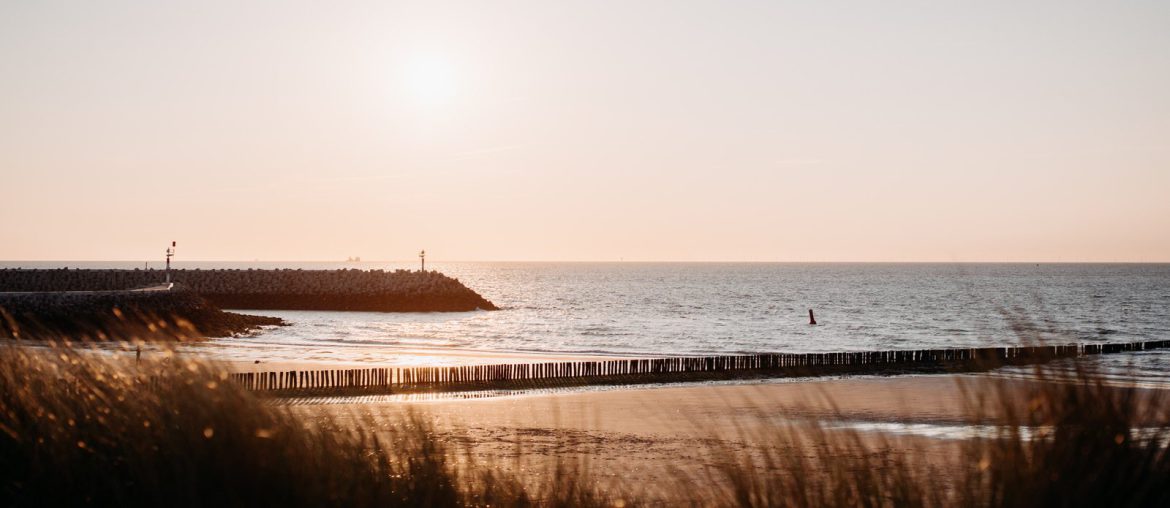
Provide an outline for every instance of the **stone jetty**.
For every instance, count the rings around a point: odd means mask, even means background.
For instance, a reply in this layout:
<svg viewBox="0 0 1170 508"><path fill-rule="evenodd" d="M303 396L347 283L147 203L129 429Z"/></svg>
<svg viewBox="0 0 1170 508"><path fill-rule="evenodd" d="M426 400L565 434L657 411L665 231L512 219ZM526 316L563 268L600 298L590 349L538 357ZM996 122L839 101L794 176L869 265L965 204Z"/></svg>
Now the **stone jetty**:
<svg viewBox="0 0 1170 508"><path fill-rule="evenodd" d="M455 279L435 271L381 270L220 269L210 270L171 270L171 280L222 308L239 309L405 312L451 312L498 309L495 305ZM164 278L159 270L25 269L0 269L0 291L46 292L51 291L105 291L135 289L156 284Z"/></svg>
<svg viewBox="0 0 1170 508"><path fill-rule="evenodd" d="M228 336L248 332L261 326L283 324L282 319L225 312L193 292L179 288L161 291L103 291L0 293L0 338L94 340L190 340L208 336Z"/></svg>

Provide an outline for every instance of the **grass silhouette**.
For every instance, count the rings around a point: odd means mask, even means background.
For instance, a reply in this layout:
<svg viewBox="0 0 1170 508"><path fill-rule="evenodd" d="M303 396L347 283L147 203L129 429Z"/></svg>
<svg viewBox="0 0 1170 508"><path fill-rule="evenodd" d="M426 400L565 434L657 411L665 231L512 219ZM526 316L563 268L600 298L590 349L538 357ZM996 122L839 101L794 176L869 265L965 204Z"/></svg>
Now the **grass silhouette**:
<svg viewBox="0 0 1170 508"><path fill-rule="evenodd" d="M7 506L91 505L146 506L632 506L645 505L754 506L1170 506L1170 436L1164 392L1112 386L1078 362L1064 369L1037 367L1037 382L1000 384L966 391L973 425L994 427L995 433L963 441L956 465L946 472L911 453L891 454L890 444L878 434L834 428L820 421L768 426L742 438L761 444L753 453L712 445L710 452L729 459L703 476L677 471L658 488L669 497L650 496L641 485L598 486L587 467L566 467L558 460L537 484L459 459L460 450L418 418L343 424L327 416L309 421L233 385L222 365L173 355L163 361L139 364L58 342L45 347L2 346L0 354L0 504Z"/></svg>

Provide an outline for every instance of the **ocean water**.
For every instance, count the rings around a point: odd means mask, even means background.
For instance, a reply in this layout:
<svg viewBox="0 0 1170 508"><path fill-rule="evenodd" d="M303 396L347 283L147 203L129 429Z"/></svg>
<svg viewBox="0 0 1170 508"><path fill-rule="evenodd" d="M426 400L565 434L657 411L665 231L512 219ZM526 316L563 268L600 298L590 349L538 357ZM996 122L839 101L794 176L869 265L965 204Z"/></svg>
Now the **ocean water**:
<svg viewBox="0 0 1170 508"><path fill-rule="evenodd" d="M1051 343L1140 341L1170 338L1170 264L836 264L734 263L437 263L427 265L457 278L504 309L496 312L438 313L404 313L248 311L285 318L292 326L269 328L254 336L214 340L188 347L202 354L233 360L286 360L391 364L416 363L468 363L484 360L453 353L495 352L500 354L656 356L783 352L821 352L1017 345L1042 339ZM406 263L176 263L182 268L414 268ZM4 262L6 267L142 267L142 263ZM1126 356L1148 374L1170 371L1164 364L1170 355L1145 353ZM808 309L815 311L818 326L808 325Z"/></svg>

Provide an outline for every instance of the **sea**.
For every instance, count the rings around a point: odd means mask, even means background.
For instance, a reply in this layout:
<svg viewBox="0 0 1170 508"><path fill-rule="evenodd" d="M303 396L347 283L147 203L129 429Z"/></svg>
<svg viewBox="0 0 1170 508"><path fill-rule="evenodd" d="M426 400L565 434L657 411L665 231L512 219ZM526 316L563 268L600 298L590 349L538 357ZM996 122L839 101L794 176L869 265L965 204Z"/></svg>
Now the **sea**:
<svg viewBox="0 0 1170 508"><path fill-rule="evenodd" d="M478 363L486 356L522 355L527 358L578 356L646 357L781 352L824 352L1170 340L1170 264L932 263L687 263L429 262L427 268L451 275L499 306L502 310L452 313L413 313L242 311L284 318L290 325L266 328L250 336L216 339L182 347L192 353L233 361L295 361L381 365ZM176 268L417 269L417 264L404 262L256 262L177 262ZM1170 352L1153 351L1110 356L1108 365L1145 383L1170 383ZM0 267L49 268L143 268L145 262L9 262ZM809 310L813 310L817 324L809 325Z"/></svg>

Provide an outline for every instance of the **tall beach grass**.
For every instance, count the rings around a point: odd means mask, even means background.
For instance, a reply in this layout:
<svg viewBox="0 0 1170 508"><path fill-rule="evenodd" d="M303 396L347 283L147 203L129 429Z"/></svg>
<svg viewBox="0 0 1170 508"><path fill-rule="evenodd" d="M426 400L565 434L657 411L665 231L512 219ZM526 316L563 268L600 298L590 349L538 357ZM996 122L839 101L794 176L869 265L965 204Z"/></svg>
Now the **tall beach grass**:
<svg viewBox="0 0 1170 508"><path fill-rule="evenodd" d="M174 356L147 365L90 352L60 342L48 348L0 346L0 504L7 506L92 505L103 506L619 506L660 505L737 506L1170 506L1169 422L1163 392L1110 386L1088 369L1037 370L1038 382L967 391L973 425L992 426L994 434L965 440L953 464L940 466L909 453L890 454L891 444L878 434L833 428L826 420L767 426L742 438L760 445L750 452L713 444L708 452L722 456L722 465L702 476L678 470L650 493L645 485L598 483L587 467L561 467L557 461L537 482L500 472L501 468L457 460L464 451L419 419L337 421L326 416L309 420L233 386L224 367L197 359Z"/></svg>

